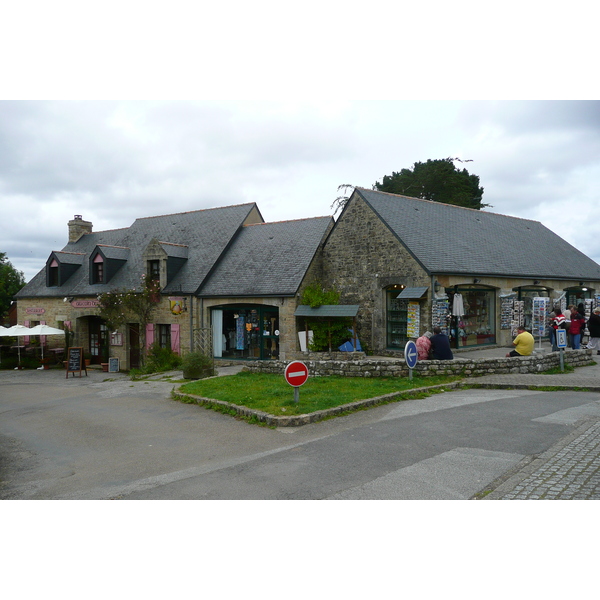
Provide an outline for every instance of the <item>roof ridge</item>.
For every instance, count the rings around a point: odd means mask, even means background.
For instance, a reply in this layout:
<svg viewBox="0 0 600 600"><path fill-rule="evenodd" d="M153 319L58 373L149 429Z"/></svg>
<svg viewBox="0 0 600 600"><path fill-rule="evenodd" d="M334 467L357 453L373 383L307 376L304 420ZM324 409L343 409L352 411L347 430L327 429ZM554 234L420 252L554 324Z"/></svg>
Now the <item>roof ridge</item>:
<svg viewBox="0 0 600 600"><path fill-rule="evenodd" d="M478 209L450 204L442 202L409 196L401 194L397 194L364 188L357 186L355 189L363 190L368 192L396 197L405 198L422 202L432 203L438 205L448 206L453 208L462 209L475 212L481 214L495 215L507 218L519 219L525 221L530 221L536 223L541 223L533 219L527 219L527 218L504 214L497 212L486 211L483 209Z"/></svg>
<svg viewBox="0 0 600 600"><path fill-rule="evenodd" d="M322 219L330 219L333 217L330 215L322 215L324 216L312 217L308 217L295 219L291 219L276 221L260 223L252 223L244 225L244 227L249 227L271 225L276 224L287 223L291 223L303 221Z"/></svg>
<svg viewBox="0 0 600 600"><path fill-rule="evenodd" d="M134 222L149 219L185 215L202 212L225 209L230 208L236 208L246 206L257 206L256 202L250 202L246 203L242 203L234 205L220 206L180 212L178 213L171 213L159 215L140 217L136 218Z"/></svg>

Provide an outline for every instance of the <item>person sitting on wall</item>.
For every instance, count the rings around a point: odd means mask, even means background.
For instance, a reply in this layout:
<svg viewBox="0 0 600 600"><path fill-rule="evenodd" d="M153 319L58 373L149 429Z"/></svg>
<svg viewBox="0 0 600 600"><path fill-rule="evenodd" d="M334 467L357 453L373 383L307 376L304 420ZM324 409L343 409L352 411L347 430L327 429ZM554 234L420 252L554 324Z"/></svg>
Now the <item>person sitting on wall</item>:
<svg viewBox="0 0 600 600"><path fill-rule="evenodd" d="M425 331L422 336L418 337L415 343L417 348L418 356L418 361L429 359L431 350L431 343L430 339L433 335L430 331Z"/></svg>
<svg viewBox="0 0 600 600"><path fill-rule="evenodd" d="M526 330L522 325L517 328L517 335L513 342L515 349L505 355L506 357L527 356L531 355L533 351L535 341L533 335Z"/></svg>
<svg viewBox="0 0 600 600"><path fill-rule="evenodd" d="M450 348L449 338L441 331L441 328L436 326L433 330L434 334L430 339L431 343L433 359L436 360L453 360L453 354Z"/></svg>

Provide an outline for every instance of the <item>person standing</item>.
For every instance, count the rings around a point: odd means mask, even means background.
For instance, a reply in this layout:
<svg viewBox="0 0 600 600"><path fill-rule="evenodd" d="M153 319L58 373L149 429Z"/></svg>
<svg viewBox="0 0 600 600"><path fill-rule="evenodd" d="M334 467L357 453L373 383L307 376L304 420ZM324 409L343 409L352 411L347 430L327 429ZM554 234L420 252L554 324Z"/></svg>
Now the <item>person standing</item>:
<svg viewBox="0 0 600 600"><path fill-rule="evenodd" d="M418 355L418 361L429 359L431 348L431 342L432 332L426 331L416 340L416 344Z"/></svg>
<svg viewBox="0 0 600 600"><path fill-rule="evenodd" d="M569 335L571 339L571 347L575 350L580 349L581 334L583 329L585 325L585 320L583 316L578 312L574 310L571 314L571 322L569 330Z"/></svg>
<svg viewBox="0 0 600 600"><path fill-rule="evenodd" d="M441 328L436 326L433 330L434 335L431 338L432 355L434 360L453 360L453 354L450 348L449 339L446 334L442 333Z"/></svg>
<svg viewBox="0 0 600 600"><path fill-rule="evenodd" d="M587 346L588 349L596 349L599 356L600 354L600 307L596 307L593 311L587 323L587 325L589 332L589 340Z"/></svg>
<svg viewBox="0 0 600 600"><path fill-rule="evenodd" d="M552 352L558 351L557 340L557 333L556 333L558 329L564 329L565 318L559 306L554 309L554 318L553 316L550 323L551 331Z"/></svg>
<svg viewBox="0 0 600 600"><path fill-rule="evenodd" d="M505 355L506 357L527 356L532 354L535 342L533 335L527 331L522 325L517 328L517 335L513 342L515 349Z"/></svg>

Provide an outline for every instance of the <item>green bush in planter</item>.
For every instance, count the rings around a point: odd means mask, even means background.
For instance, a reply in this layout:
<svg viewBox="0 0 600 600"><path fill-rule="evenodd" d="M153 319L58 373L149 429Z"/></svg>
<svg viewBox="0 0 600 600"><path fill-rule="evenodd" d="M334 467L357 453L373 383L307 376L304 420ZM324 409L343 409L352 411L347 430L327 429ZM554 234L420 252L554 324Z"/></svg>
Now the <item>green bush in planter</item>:
<svg viewBox="0 0 600 600"><path fill-rule="evenodd" d="M199 352L190 352L183 357L182 361L183 377L186 379L200 379L214 375L214 365L213 358Z"/></svg>

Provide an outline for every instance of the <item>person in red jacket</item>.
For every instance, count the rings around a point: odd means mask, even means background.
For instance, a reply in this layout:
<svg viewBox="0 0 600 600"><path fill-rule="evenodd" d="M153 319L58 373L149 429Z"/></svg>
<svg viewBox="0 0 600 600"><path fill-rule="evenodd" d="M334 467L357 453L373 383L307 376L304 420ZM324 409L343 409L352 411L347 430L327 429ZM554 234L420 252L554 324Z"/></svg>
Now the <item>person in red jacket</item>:
<svg viewBox="0 0 600 600"><path fill-rule="evenodd" d="M581 335L583 329L585 325L585 320L583 316L577 311L573 311L571 314L571 321L569 331L569 335L571 339L571 347L575 350L580 349Z"/></svg>

